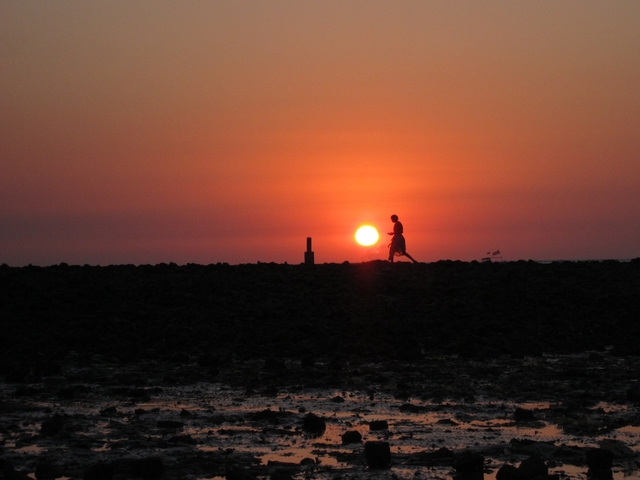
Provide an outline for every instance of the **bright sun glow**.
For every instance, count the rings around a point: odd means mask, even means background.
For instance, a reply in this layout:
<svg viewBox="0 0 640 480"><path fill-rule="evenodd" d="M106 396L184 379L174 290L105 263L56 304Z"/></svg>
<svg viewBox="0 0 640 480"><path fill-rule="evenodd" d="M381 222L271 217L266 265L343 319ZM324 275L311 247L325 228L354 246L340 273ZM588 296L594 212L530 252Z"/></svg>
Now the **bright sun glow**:
<svg viewBox="0 0 640 480"><path fill-rule="evenodd" d="M361 245L366 246L370 246L374 244L378 241L379 237L379 233L374 227L367 225L361 227L356 231L355 236L356 241Z"/></svg>

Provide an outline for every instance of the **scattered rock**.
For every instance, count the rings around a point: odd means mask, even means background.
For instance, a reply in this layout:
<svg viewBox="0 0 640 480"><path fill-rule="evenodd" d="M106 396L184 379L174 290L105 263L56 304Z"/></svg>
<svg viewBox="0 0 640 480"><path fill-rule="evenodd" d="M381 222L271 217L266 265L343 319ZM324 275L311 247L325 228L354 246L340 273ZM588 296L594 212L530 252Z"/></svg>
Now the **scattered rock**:
<svg viewBox="0 0 640 480"><path fill-rule="evenodd" d="M92 465L86 469L83 475L83 480L112 480L113 476L113 467L105 462L99 462Z"/></svg>
<svg viewBox="0 0 640 480"><path fill-rule="evenodd" d="M638 402L640 401L640 385L636 384L628 388L626 392L627 396L627 399L631 401Z"/></svg>
<svg viewBox="0 0 640 480"><path fill-rule="evenodd" d="M526 480L529 478L524 475L524 473L514 466L509 464L505 464L496 472L496 480Z"/></svg>
<svg viewBox="0 0 640 480"><path fill-rule="evenodd" d="M369 441L365 443L365 452L366 462L369 467L373 469L389 469L391 465L391 458L390 445L388 442L380 441Z"/></svg>
<svg viewBox="0 0 640 480"><path fill-rule="evenodd" d="M452 419L448 418L446 419L441 419L436 422L436 424L440 425L457 426L459 425L459 423Z"/></svg>
<svg viewBox="0 0 640 480"><path fill-rule="evenodd" d="M257 480L257 478L249 472L241 467L235 466L230 466L226 468L225 476L226 480Z"/></svg>
<svg viewBox="0 0 640 480"><path fill-rule="evenodd" d="M614 454L610 450L606 450L601 448L595 448L587 451L586 454L586 459L589 469L593 469L597 470L604 469L612 469Z"/></svg>
<svg viewBox="0 0 640 480"><path fill-rule="evenodd" d="M170 438L168 439L169 443L178 444L192 445L196 445L197 444L197 440L196 440L192 437L189 435L177 435Z"/></svg>
<svg viewBox="0 0 640 480"><path fill-rule="evenodd" d="M42 422L40 432L42 436L51 437L59 434L63 431L65 424L65 417L54 413L54 416Z"/></svg>
<svg viewBox="0 0 640 480"><path fill-rule="evenodd" d="M106 417L118 416L118 411L116 407L114 406L110 406L100 411L100 415Z"/></svg>
<svg viewBox="0 0 640 480"><path fill-rule="evenodd" d="M374 421L371 421L369 424L370 431L379 431L388 430L388 422L385 420L378 420Z"/></svg>
<svg viewBox="0 0 640 480"><path fill-rule="evenodd" d="M464 452L454 458L453 467L456 471L456 472L465 476L474 476L478 474L483 474L484 466L484 456L481 454L473 452Z"/></svg>
<svg viewBox="0 0 640 480"><path fill-rule="evenodd" d="M520 407L516 407L514 415L517 422L524 421L529 421L534 420L534 412L531 410Z"/></svg>
<svg viewBox="0 0 640 480"><path fill-rule="evenodd" d="M629 447L622 442L618 440L612 439L605 439L598 443L602 449L612 452L614 458L627 458L635 456L635 452Z"/></svg>
<svg viewBox="0 0 640 480"><path fill-rule="evenodd" d="M161 429L175 430L184 428L185 424L181 422L168 420L161 420L157 422L157 427Z"/></svg>
<svg viewBox="0 0 640 480"><path fill-rule="evenodd" d="M136 459L131 462L130 468L132 476L146 479L153 479L162 477L165 469L162 459L158 457L147 457L149 458Z"/></svg>
<svg viewBox="0 0 640 480"><path fill-rule="evenodd" d="M544 461L537 455L533 455L528 458L522 461L518 468L518 469L526 478L531 479L539 476L548 475L548 468Z"/></svg>
<svg viewBox="0 0 640 480"><path fill-rule="evenodd" d="M25 474L19 471L16 471L13 466L9 461L0 458L0 472L2 480L33 480L32 478Z"/></svg>
<svg viewBox="0 0 640 480"><path fill-rule="evenodd" d="M362 442L362 436L359 432L354 430L355 431L348 431L344 433L341 437L343 445L347 444L360 443Z"/></svg>
<svg viewBox="0 0 640 480"><path fill-rule="evenodd" d="M310 414L305 415L303 422L303 430L308 433L318 436L323 435L326 429L326 425L325 420L318 416L312 413L308 413Z"/></svg>
<svg viewBox="0 0 640 480"><path fill-rule="evenodd" d="M270 475L270 480L293 480L293 478L291 474L284 472L278 471L276 471Z"/></svg>
<svg viewBox="0 0 640 480"><path fill-rule="evenodd" d="M52 480L61 477L62 473L59 468L51 460L47 459L40 459L35 469L35 474L36 480Z"/></svg>
<svg viewBox="0 0 640 480"><path fill-rule="evenodd" d="M446 447L442 447L437 450L433 452L428 452L424 454L433 458L441 459L442 458L452 458L454 457L454 453Z"/></svg>

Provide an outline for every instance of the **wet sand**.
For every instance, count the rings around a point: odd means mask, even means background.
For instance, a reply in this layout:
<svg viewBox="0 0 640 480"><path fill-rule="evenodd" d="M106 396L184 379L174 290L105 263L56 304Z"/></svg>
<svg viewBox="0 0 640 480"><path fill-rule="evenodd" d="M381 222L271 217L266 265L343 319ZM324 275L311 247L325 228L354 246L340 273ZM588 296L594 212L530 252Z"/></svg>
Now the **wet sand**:
<svg viewBox="0 0 640 480"><path fill-rule="evenodd" d="M376 263L314 265L175 265L90 267L72 266L0 268L2 334L0 338L0 452L5 476L27 474L41 478L238 478L292 476L296 478L447 478L466 474L459 464L468 453L482 455L485 478L494 478L503 464L517 465L533 455L541 458L552 474L583 478L588 470L586 452L596 449L614 452L612 476L637 475L640 425L639 349L640 261L592 262L539 264L534 262L399 264ZM373 440L390 444L391 468L376 471L367 463L364 444ZM324 420L326 427L321 433L305 431L305 418L310 412ZM361 441L343 444L344 433L358 431ZM386 420L387 429L371 430L371 421Z"/></svg>

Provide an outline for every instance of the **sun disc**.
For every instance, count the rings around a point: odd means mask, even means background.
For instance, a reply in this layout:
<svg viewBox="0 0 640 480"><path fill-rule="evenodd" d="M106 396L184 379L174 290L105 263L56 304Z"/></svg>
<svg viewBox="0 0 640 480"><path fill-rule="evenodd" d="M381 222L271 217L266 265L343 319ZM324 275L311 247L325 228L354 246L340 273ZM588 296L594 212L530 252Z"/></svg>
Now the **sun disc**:
<svg viewBox="0 0 640 480"><path fill-rule="evenodd" d="M373 245L377 242L379 238L379 233L374 227L367 225L359 227L355 234L355 238L357 243L363 246L369 246Z"/></svg>

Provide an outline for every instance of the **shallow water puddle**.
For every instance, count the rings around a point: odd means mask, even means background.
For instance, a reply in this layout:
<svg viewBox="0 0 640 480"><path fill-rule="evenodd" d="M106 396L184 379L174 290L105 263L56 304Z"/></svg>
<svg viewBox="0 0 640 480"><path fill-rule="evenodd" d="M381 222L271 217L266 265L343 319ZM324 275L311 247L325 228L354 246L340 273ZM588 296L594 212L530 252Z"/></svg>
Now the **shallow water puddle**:
<svg viewBox="0 0 640 480"><path fill-rule="evenodd" d="M311 478L333 478L338 475L386 479L427 477L448 479L455 473L450 464L427 463L425 455L445 448L453 452L472 450L484 454L489 480L505 462L515 465L534 453L543 457L553 472L569 478L586 478L587 468L583 460L586 448L604 446L618 452L614 462L613 478L638 477L636 460L640 451L640 420L637 404L601 401L586 405L557 400L540 400L504 399L476 393L498 387L483 380L472 399L460 394L437 400L420 393L401 393L395 385L367 383L366 388L310 388L285 386L263 394L221 383L196 382L184 385L167 385L150 378L144 386L116 387L107 384L82 383L79 395L63 399L49 381L22 386L0 383L0 449L3 458L30 474L43 459L61 464L66 477L81 478L82 468L101 460L108 462L130 458L161 457L168 469L191 465L180 473L181 478L202 479L221 478L226 464L258 469L253 474L263 477L275 468ZM364 442L373 440L388 441L392 454L391 471L369 471L364 458ZM474 376L456 376L470 364L451 360L442 361L442 371L453 370L442 382L447 389L452 379L462 378L460 391L465 393ZM323 434L314 436L303 430L303 419L309 412L321 417L327 424ZM363 441L343 445L342 435L357 430ZM397 375L374 365L362 369L380 377ZM501 365L500 378L524 364ZM387 421L388 430L371 430L370 424L375 421ZM528 361L541 371L547 360ZM515 418L516 407L525 411L525 420ZM562 365L562 358L547 364Z"/></svg>

